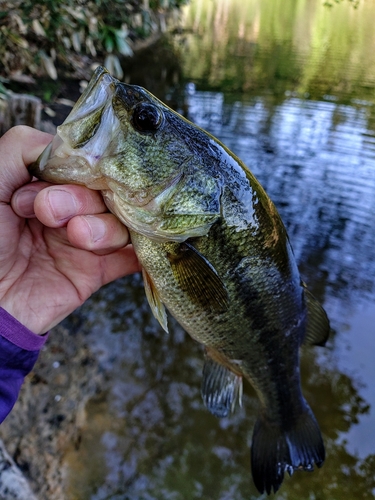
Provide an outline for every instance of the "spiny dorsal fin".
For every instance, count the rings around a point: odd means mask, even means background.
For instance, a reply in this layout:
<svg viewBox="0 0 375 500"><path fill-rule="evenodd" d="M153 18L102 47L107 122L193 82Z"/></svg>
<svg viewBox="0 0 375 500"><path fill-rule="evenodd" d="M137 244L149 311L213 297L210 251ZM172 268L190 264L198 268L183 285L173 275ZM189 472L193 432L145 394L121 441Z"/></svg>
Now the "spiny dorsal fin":
<svg viewBox="0 0 375 500"><path fill-rule="evenodd" d="M214 268L206 258L201 254L191 245L185 242L179 245L174 251L167 254L176 280L183 291L187 293L192 302L198 305L204 309L219 313L225 312L228 308L229 298L227 290L224 284Z"/></svg>
<svg viewBox="0 0 375 500"><path fill-rule="evenodd" d="M218 417L226 417L231 410L233 412L237 399L241 407L242 403L242 377L237 375L227 368L210 357L208 351L206 351L205 361L203 369L203 376L201 390L202 397L206 407L212 414Z"/></svg>
<svg viewBox="0 0 375 500"><path fill-rule="evenodd" d="M302 344L309 345L315 345L324 346L329 337L330 329L330 324L326 312L316 298L305 288L304 290L307 309L307 324L305 337Z"/></svg>
<svg viewBox="0 0 375 500"><path fill-rule="evenodd" d="M159 322L163 329L168 333L167 316L166 311L164 305L160 299L159 294L154 285L150 277L144 268L142 268L142 272L144 283L145 290L148 301L152 311L155 317Z"/></svg>

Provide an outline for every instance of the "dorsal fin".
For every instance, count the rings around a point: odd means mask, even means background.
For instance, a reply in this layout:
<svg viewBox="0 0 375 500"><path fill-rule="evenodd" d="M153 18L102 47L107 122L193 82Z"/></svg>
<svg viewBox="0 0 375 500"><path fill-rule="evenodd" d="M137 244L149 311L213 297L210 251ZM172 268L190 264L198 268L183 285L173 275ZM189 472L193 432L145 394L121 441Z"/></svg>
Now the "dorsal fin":
<svg viewBox="0 0 375 500"><path fill-rule="evenodd" d="M309 345L313 345L324 346L328 339L330 331L330 325L329 320L325 311L317 299L313 296L309 290L305 286L304 290L307 309L307 324L305 337L302 344Z"/></svg>

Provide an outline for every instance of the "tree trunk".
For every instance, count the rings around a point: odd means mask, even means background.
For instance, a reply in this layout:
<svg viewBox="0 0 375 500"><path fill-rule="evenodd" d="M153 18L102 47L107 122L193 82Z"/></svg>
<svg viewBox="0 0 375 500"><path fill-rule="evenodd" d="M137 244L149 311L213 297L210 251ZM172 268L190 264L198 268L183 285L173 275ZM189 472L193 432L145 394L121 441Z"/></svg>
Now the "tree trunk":
<svg viewBox="0 0 375 500"><path fill-rule="evenodd" d="M12 94L4 100L0 101L0 136L12 127L18 125L27 125L34 128L41 129L41 113L42 105L41 100L37 97L25 94Z"/></svg>

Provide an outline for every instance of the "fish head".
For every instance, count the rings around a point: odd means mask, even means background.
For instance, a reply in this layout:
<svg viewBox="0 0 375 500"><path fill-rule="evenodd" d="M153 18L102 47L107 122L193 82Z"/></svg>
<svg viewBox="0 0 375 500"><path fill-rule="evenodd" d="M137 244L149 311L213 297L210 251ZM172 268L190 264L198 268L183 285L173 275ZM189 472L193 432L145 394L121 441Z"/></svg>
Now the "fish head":
<svg viewBox="0 0 375 500"><path fill-rule="evenodd" d="M218 176L212 176L204 167L201 156L197 152L198 134L193 125L141 87L122 83L113 77L103 68L99 67L64 123L57 128L57 133L52 142L30 168L30 172L37 178L58 184L71 183L84 185L91 189L100 190L109 209L131 229L154 239L163 241L168 240L183 241L187 238L206 234L213 223L220 215L221 182ZM193 134L197 142L185 139Z"/></svg>

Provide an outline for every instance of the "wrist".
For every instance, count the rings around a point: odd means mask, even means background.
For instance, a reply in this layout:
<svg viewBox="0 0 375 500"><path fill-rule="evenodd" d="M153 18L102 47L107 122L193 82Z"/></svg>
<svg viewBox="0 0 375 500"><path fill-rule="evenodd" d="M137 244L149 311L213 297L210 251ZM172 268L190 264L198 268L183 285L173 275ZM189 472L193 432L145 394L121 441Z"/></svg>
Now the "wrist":
<svg viewBox="0 0 375 500"><path fill-rule="evenodd" d="M14 307L14 306L3 301L0 301L0 309L7 313L9 316L15 320L19 326L29 331L31 334L39 336L44 335L48 328L43 331L39 327L40 321L31 321L29 315L25 313L25 311L18 307Z"/></svg>
<svg viewBox="0 0 375 500"><path fill-rule="evenodd" d="M48 334L42 335L37 335L22 324L18 320L2 307L0 307L0 335L16 346L28 351L39 351L48 338Z"/></svg>

